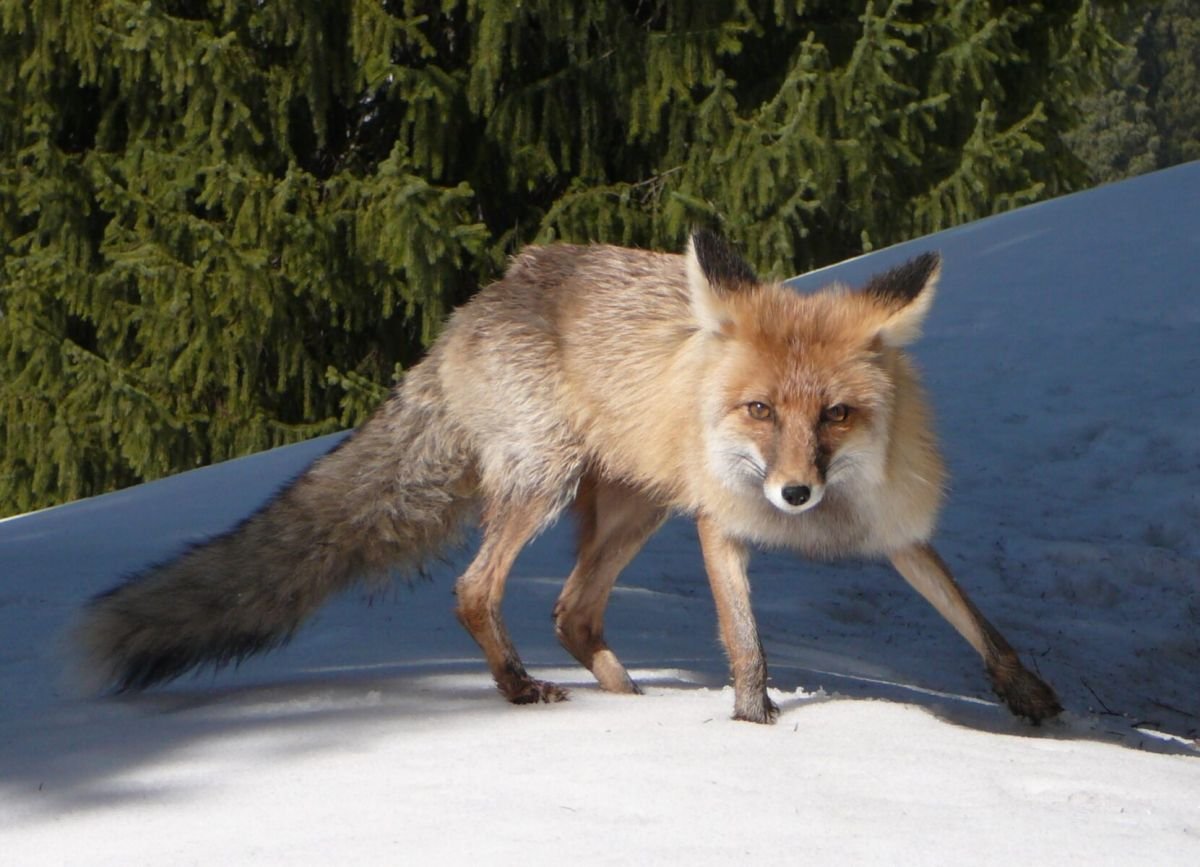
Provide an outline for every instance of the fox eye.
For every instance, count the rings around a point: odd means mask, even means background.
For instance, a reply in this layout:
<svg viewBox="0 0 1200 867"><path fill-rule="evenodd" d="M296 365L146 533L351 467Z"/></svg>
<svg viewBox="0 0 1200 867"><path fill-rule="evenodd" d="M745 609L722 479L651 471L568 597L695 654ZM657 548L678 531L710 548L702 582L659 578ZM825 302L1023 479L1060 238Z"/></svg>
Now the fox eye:
<svg viewBox="0 0 1200 867"><path fill-rule="evenodd" d="M771 419L773 415L771 407L764 403L759 401L754 401L746 404L747 411L751 418L756 420L763 421Z"/></svg>
<svg viewBox="0 0 1200 867"><path fill-rule="evenodd" d="M846 421L851 412L851 408L844 404L836 404L825 408L822 412L821 417L823 421L833 423L841 423Z"/></svg>

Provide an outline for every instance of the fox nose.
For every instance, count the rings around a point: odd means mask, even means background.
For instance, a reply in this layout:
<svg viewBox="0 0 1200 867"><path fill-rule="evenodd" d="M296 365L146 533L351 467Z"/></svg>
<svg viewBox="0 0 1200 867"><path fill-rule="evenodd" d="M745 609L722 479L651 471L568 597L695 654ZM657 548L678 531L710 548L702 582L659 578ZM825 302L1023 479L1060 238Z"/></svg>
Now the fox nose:
<svg viewBox="0 0 1200 867"><path fill-rule="evenodd" d="M783 487L781 491L781 495L785 502L792 506L799 506L805 504L811 497L811 490L807 485L789 484Z"/></svg>

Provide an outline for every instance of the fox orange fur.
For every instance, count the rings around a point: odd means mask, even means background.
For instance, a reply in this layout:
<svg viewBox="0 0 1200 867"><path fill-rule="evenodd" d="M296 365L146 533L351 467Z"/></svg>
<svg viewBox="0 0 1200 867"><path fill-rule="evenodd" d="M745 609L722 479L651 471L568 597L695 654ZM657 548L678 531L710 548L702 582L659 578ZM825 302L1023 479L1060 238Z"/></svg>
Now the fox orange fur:
<svg viewBox="0 0 1200 867"><path fill-rule="evenodd" d="M767 670L751 607L747 552L755 545L787 547L815 557L885 557L981 654L995 689L1014 713L1038 722L1061 710L1053 690L1023 666L1012 648L969 601L929 542L942 498L944 473L920 384L902 348L917 337L936 290L941 259L928 253L871 280L859 292L836 286L805 296L759 278L718 236L698 231L683 256L603 246L557 245L523 250L503 277L455 313L425 360L412 370L376 414L345 442L235 529L149 569L93 600L81 625L81 642L102 680L120 689L140 689L205 664L221 665L284 642L329 595L358 581L421 564L474 516L483 523L481 550L456 584L458 618L481 647L501 692L516 703L562 700L566 691L528 675L501 620L500 605L510 567L524 544L573 504L581 526L578 559L553 610L558 639L609 691L636 692L638 688L604 639L603 614L617 575L671 512L695 518L735 687L735 718L770 723L778 712L766 693Z"/></svg>

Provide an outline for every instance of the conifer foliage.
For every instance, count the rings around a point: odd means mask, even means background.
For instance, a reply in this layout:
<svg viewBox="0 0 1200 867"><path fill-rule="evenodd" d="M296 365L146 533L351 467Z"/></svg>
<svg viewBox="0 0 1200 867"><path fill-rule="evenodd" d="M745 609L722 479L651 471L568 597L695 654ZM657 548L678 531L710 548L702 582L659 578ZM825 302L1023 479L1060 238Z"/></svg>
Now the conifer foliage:
<svg viewBox="0 0 1200 867"><path fill-rule="evenodd" d="M1080 101L1081 123L1063 138L1086 165L1093 183L1109 182L1200 158L1200 0L1164 0L1152 3L1143 1L1104 10L1109 29L1117 35L1123 46L1107 73L1102 88Z"/></svg>
<svg viewBox="0 0 1200 867"><path fill-rule="evenodd" d="M1163 151L1159 165L1165 166L1200 158L1200 0L1164 0L1151 6L1138 49L1143 61L1143 79L1148 87L1152 115L1163 142Z"/></svg>
<svg viewBox="0 0 1200 867"><path fill-rule="evenodd" d="M25 510L332 430L361 420L395 375L430 343L447 311L500 270L506 255L525 242L561 239L678 248L692 225L720 225L762 273L781 276L1069 189L1082 178L1081 167L1060 142L1079 96L1114 54L1093 2L841 0L521 0L0 0L0 322L0 513Z"/></svg>

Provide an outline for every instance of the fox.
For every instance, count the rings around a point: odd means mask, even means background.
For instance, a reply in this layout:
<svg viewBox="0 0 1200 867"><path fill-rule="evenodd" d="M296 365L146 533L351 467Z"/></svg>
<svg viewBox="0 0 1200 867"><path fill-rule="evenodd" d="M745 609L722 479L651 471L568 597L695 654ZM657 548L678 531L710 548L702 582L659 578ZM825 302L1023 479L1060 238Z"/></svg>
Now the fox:
<svg viewBox="0 0 1200 867"><path fill-rule="evenodd" d="M790 549L807 558L885 559L979 653L996 694L1014 714L1035 724L1061 713L1059 699L970 600L930 542L947 484L927 400L906 347L918 337L940 282L941 257L929 251L872 278L857 290L836 283L809 295L763 279L720 234L704 229L692 232L683 253L564 243L526 247L512 258L504 275L455 311L424 358L406 373L372 417L239 525L121 581L86 604L76 637L92 682L114 692L139 691L208 665L216 669L284 644L333 593L419 570L475 523L480 529L479 550L455 583L455 615L481 649L497 688L512 703L558 702L569 697L565 687L529 675L500 616L507 576L521 548L569 510L578 524L577 559L552 610L556 639L608 692L641 692L605 638L603 614L621 571L671 514L694 519L734 689L734 719L772 724L780 712L768 694L768 670L751 603L750 551L761 547Z"/></svg>

